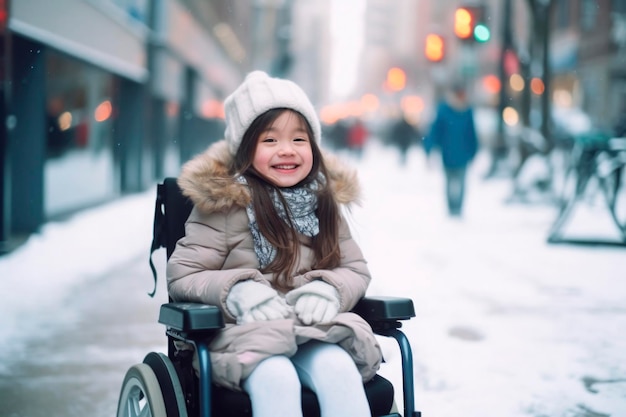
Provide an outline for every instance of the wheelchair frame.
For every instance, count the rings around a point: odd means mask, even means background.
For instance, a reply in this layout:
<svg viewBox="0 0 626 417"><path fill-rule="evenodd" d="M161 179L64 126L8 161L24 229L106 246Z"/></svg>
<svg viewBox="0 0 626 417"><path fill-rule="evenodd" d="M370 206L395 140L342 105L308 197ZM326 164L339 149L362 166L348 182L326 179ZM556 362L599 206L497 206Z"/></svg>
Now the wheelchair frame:
<svg viewBox="0 0 626 417"><path fill-rule="evenodd" d="M118 417L127 417L139 408L138 402L143 400L150 408L150 414L156 417L159 412L165 415L182 417L191 414L196 414L201 417L210 417L212 412L211 406L212 392L210 355L208 347L212 335L224 326L223 317L219 307L195 303L171 302L161 305L158 321L165 326L168 339L168 355L152 352L146 355L142 364L131 367L124 380L118 405ZM379 296L362 298L352 311L363 317L370 325L376 334L394 338L397 342L400 350L402 366L403 409L405 417L421 417L421 412L415 411L413 362L411 347L407 337L400 329L403 321L415 317L413 302L407 298ZM167 178L157 186L153 238L150 255L150 265L155 281L155 286L151 296L156 292L156 270L152 261L152 253L159 248L165 248L169 259L179 238L184 235L184 223L192 208L191 203L183 196L174 178ZM174 365L175 357L174 339L194 346L198 356L199 368L198 385L189 382ZM165 410L154 413L152 409ZM196 396L199 404L193 404ZM193 412L188 413L188 408L193 408ZM163 398L150 398L159 395Z"/></svg>

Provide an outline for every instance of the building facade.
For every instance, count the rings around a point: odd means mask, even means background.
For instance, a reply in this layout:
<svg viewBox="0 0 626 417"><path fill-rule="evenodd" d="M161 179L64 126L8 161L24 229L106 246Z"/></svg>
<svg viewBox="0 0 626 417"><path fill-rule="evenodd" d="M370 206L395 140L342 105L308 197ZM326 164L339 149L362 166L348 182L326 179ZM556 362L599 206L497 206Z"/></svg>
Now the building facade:
<svg viewBox="0 0 626 417"><path fill-rule="evenodd" d="M554 79L555 99L558 105L579 108L589 116L595 127L609 130L622 119L626 117L626 0L582 0L575 2L560 0L554 0L552 23L553 32L552 63Z"/></svg>
<svg viewBox="0 0 626 417"><path fill-rule="evenodd" d="M249 3L197 0L0 0L0 85L2 89L0 119L5 120L0 129L0 253L9 251L46 222L127 194L144 190L165 176L177 175L181 164L223 135L223 99L255 64L251 49L254 36L252 24L265 7L261 2Z"/></svg>

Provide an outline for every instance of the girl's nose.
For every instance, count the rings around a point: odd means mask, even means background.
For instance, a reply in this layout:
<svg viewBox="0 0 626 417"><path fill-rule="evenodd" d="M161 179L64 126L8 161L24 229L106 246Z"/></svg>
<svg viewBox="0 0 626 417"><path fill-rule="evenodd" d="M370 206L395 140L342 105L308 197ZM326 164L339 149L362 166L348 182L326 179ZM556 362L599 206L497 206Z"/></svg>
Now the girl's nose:
<svg viewBox="0 0 626 417"><path fill-rule="evenodd" d="M293 146L292 146L291 142L284 142L286 143L282 143L279 150L279 155L292 155L294 152Z"/></svg>

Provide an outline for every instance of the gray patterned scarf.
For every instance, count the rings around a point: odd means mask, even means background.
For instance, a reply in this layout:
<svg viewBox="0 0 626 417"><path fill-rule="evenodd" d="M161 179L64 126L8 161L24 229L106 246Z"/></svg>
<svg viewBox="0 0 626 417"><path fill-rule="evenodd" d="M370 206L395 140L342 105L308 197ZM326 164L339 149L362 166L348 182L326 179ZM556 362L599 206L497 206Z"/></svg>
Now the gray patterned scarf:
<svg viewBox="0 0 626 417"><path fill-rule="evenodd" d="M288 214L274 189L271 193L274 206L280 218L287 221L289 217L299 233L311 237L316 236L319 232L319 220L315 213L317 206L317 200L316 191L318 188L318 182L314 181L304 186L295 188L283 188L279 191L284 198L287 204ZM249 221L249 226L252 234L254 245L254 249L259 261L261 268L267 267L274 259L276 255L276 249L260 232L252 204L249 204L246 209ZM240 176L235 179L241 183L247 185L246 177Z"/></svg>

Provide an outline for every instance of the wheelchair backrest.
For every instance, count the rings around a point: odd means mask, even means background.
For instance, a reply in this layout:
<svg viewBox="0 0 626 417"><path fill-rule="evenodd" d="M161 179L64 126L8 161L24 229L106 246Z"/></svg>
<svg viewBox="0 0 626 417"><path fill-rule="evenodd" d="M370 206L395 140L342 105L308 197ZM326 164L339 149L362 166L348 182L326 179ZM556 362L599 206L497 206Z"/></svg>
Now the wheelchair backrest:
<svg viewBox="0 0 626 417"><path fill-rule="evenodd" d="M163 183L157 185L157 194L155 202L155 209L153 225L153 236L149 260L155 283L154 291L148 295L153 296L156 290L157 273L152 260L152 255L154 251L160 248L166 248L166 255L168 259L173 252L177 242L185 233L185 223L193 207L193 205L189 199L183 195L176 178L170 177L164 179Z"/></svg>

